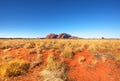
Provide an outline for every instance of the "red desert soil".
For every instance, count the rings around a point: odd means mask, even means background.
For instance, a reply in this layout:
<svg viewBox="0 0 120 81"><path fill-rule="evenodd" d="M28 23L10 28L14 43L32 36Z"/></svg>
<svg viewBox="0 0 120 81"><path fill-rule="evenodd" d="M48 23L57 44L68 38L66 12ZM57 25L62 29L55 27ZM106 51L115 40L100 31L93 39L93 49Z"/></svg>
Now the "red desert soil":
<svg viewBox="0 0 120 81"><path fill-rule="evenodd" d="M73 58L74 59L70 59L66 58L64 59L66 64L67 64L68 68L68 76L69 80L67 81L120 81L120 67L117 67L115 61L114 61L110 59L108 59L104 61L97 59L93 56L93 54L85 50L82 52L76 52ZM61 59L59 55L59 52L47 50L42 53L44 53L43 55L42 64L39 66L29 70L29 72L24 75L17 77L14 78L13 81L43 81L39 79L42 77L38 75L39 73L44 67L47 63L46 64L46 59L48 55L52 53L53 54L59 59L59 58ZM15 58L20 58L25 60L31 62L35 60L37 54L29 54L30 49L18 48L20 49L12 49L4 53L4 51L2 50L0 50L0 57L1 57L6 54L6 55L9 54L13 56ZM83 61L81 62L80 63L80 58L83 57L84 57ZM9 81L11 81L10 79Z"/></svg>
<svg viewBox="0 0 120 81"><path fill-rule="evenodd" d="M101 61L96 59L93 55L92 57L92 54L86 51L80 53L76 53L73 59L73 60L66 59L67 65L68 63L69 69L70 69L68 73L69 77L69 81L120 81L120 68L116 67L116 63L112 60L109 59L104 62ZM79 62L79 58L81 57L85 57L85 61L81 64Z"/></svg>

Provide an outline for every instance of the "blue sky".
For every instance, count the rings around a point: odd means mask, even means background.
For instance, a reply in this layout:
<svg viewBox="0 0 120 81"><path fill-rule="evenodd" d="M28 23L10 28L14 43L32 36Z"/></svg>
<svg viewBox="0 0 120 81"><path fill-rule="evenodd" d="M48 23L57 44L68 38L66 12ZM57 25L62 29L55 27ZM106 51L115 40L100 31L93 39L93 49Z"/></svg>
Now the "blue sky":
<svg viewBox="0 0 120 81"><path fill-rule="evenodd" d="M120 38L120 0L0 0L0 37L43 37L48 34L50 33L54 33L58 34L64 32L73 35L86 38L104 37L113 38Z"/></svg>

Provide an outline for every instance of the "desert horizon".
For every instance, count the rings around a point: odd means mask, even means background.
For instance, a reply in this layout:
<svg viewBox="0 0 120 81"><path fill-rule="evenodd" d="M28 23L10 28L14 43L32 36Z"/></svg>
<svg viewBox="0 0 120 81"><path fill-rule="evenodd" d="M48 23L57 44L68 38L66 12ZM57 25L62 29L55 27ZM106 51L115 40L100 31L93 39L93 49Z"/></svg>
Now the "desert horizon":
<svg viewBox="0 0 120 81"><path fill-rule="evenodd" d="M120 0L0 0L0 81L120 81Z"/></svg>

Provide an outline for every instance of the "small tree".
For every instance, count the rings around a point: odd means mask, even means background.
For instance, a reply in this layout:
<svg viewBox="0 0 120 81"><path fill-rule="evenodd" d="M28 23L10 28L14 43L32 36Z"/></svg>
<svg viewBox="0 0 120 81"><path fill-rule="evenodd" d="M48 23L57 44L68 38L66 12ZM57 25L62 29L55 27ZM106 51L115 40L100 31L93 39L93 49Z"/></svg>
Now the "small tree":
<svg viewBox="0 0 120 81"><path fill-rule="evenodd" d="M103 36L101 39L105 39Z"/></svg>

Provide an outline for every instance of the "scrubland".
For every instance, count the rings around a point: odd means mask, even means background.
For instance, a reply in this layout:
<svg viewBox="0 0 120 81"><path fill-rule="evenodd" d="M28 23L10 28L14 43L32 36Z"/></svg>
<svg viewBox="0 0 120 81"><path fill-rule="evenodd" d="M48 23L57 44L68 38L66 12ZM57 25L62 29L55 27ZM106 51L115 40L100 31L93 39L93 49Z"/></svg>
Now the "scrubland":
<svg viewBox="0 0 120 81"><path fill-rule="evenodd" d="M120 40L110 39L59 39L0 39L0 81L120 81Z"/></svg>

